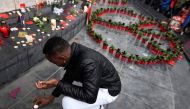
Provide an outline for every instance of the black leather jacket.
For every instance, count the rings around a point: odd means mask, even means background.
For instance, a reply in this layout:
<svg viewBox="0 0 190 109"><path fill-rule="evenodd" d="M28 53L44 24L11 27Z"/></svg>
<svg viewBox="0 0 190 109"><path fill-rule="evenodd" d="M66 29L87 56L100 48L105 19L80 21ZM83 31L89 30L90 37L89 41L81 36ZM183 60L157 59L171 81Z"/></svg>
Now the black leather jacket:
<svg viewBox="0 0 190 109"><path fill-rule="evenodd" d="M72 51L72 55L68 63L65 68L66 72L62 80L60 81L55 89L52 94L53 96L57 97L61 94L66 95L64 96L69 96L75 99L89 103L95 103L97 96L99 88L104 88L108 89L110 95L115 96L119 94L121 90L121 82L118 74L116 70L110 61L102 55L94 50L86 47L82 45L75 43L74 42L71 46ZM83 86L77 86L72 84L73 81L81 82Z"/></svg>

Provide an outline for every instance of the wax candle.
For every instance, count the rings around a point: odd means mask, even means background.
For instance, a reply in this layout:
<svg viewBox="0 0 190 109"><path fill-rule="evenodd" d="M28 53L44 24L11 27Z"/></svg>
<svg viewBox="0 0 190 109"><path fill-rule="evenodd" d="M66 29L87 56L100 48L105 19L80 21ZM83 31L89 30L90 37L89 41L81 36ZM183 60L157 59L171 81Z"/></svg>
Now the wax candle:
<svg viewBox="0 0 190 109"><path fill-rule="evenodd" d="M12 37L10 38L14 40L15 38L16 37Z"/></svg>
<svg viewBox="0 0 190 109"><path fill-rule="evenodd" d="M47 34L48 37L50 37L50 34Z"/></svg>
<svg viewBox="0 0 190 109"><path fill-rule="evenodd" d="M21 42L17 42L15 43L19 45L20 43Z"/></svg>
<svg viewBox="0 0 190 109"><path fill-rule="evenodd" d="M21 43L25 43L26 42L22 40Z"/></svg>
<svg viewBox="0 0 190 109"><path fill-rule="evenodd" d="M43 40L41 39L37 39L41 42Z"/></svg>
<svg viewBox="0 0 190 109"><path fill-rule="evenodd" d="M33 105L35 106L32 108L37 109L40 107L38 105Z"/></svg>
<svg viewBox="0 0 190 109"><path fill-rule="evenodd" d="M15 49L19 47L18 46L14 46Z"/></svg>
<svg viewBox="0 0 190 109"><path fill-rule="evenodd" d="M25 47L27 45L25 44L21 45Z"/></svg>
<svg viewBox="0 0 190 109"><path fill-rule="evenodd" d="M52 30L55 30L56 26L56 19L51 19L51 26Z"/></svg>

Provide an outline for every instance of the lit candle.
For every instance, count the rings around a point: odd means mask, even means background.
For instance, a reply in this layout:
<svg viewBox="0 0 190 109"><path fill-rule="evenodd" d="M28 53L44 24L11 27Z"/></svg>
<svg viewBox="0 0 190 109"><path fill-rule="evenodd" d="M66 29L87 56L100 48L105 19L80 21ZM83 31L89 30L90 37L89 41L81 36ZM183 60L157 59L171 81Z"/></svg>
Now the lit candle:
<svg viewBox="0 0 190 109"><path fill-rule="evenodd" d="M25 47L27 45L25 44L21 45Z"/></svg>
<svg viewBox="0 0 190 109"><path fill-rule="evenodd" d="M41 39L37 39L41 42L43 40Z"/></svg>
<svg viewBox="0 0 190 109"><path fill-rule="evenodd" d="M21 43L25 43L25 41L21 41Z"/></svg>
<svg viewBox="0 0 190 109"><path fill-rule="evenodd" d="M40 107L38 105L34 105L34 109L38 109Z"/></svg>
<svg viewBox="0 0 190 109"><path fill-rule="evenodd" d="M10 38L14 40L15 38L16 37L12 37Z"/></svg>
<svg viewBox="0 0 190 109"><path fill-rule="evenodd" d="M50 37L50 34L47 34L48 37Z"/></svg>
<svg viewBox="0 0 190 109"><path fill-rule="evenodd" d="M16 44L20 44L20 42L16 42Z"/></svg>
<svg viewBox="0 0 190 109"><path fill-rule="evenodd" d="M19 46L14 46L15 49L19 48L17 47Z"/></svg>

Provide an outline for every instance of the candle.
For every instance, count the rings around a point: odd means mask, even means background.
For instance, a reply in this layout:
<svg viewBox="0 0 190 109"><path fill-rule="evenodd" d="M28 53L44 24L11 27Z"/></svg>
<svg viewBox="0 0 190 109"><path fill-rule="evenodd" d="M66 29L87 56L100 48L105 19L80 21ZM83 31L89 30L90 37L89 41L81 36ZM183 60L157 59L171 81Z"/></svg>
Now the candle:
<svg viewBox="0 0 190 109"><path fill-rule="evenodd" d="M30 28L27 28L27 30L30 30Z"/></svg>
<svg viewBox="0 0 190 109"><path fill-rule="evenodd" d="M21 29L26 30L26 28L23 28Z"/></svg>
<svg viewBox="0 0 190 109"><path fill-rule="evenodd" d="M50 34L47 34L48 37L50 37Z"/></svg>
<svg viewBox="0 0 190 109"><path fill-rule="evenodd" d="M14 46L15 49L19 47L18 46Z"/></svg>
<svg viewBox="0 0 190 109"><path fill-rule="evenodd" d="M40 107L38 105L34 105L34 109L38 109Z"/></svg>
<svg viewBox="0 0 190 109"><path fill-rule="evenodd" d="M41 42L43 40L41 39L37 39Z"/></svg>
<svg viewBox="0 0 190 109"><path fill-rule="evenodd" d="M18 12L17 10L17 14L21 17L22 15L19 10Z"/></svg>
<svg viewBox="0 0 190 109"><path fill-rule="evenodd" d="M26 42L22 40L21 43L25 43Z"/></svg>
<svg viewBox="0 0 190 109"><path fill-rule="evenodd" d="M36 36L36 34L32 34L32 36Z"/></svg>
<svg viewBox="0 0 190 109"><path fill-rule="evenodd" d="M16 37L12 37L10 38L14 40L15 38Z"/></svg>
<svg viewBox="0 0 190 109"><path fill-rule="evenodd" d="M21 45L25 47L27 45L25 44Z"/></svg>
<svg viewBox="0 0 190 109"><path fill-rule="evenodd" d="M64 0L62 0L62 5L65 5Z"/></svg>
<svg viewBox="0 0 190 109"><path fill-rule="evenodd" d="M56 26L56 19L51 19L51 26L52 30L55 30Z"/></svg>
<svg viewBox="0 0 190 109"><path fill-rule="evenodd" d="M20 44L20 42L16 42L16 44Z"/></svg>

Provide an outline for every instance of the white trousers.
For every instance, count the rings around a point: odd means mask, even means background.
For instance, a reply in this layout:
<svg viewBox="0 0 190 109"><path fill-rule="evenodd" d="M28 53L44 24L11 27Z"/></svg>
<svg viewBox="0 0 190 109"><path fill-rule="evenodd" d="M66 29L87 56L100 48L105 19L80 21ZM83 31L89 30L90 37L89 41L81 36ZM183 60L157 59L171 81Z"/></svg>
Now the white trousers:
<svg viewBox="0 0 190 109"><path fill-rule="evenodd" d="M63 109L99 109L101 104L102 105L108 104L114 101L119 96L116 96L114 97L109 94L108 89L106 89L100 88L98 92L98 94L96 102L93 104L88 104L88 103L77 100L70 97L66 96L63 98L62 103Z"/></svg>

